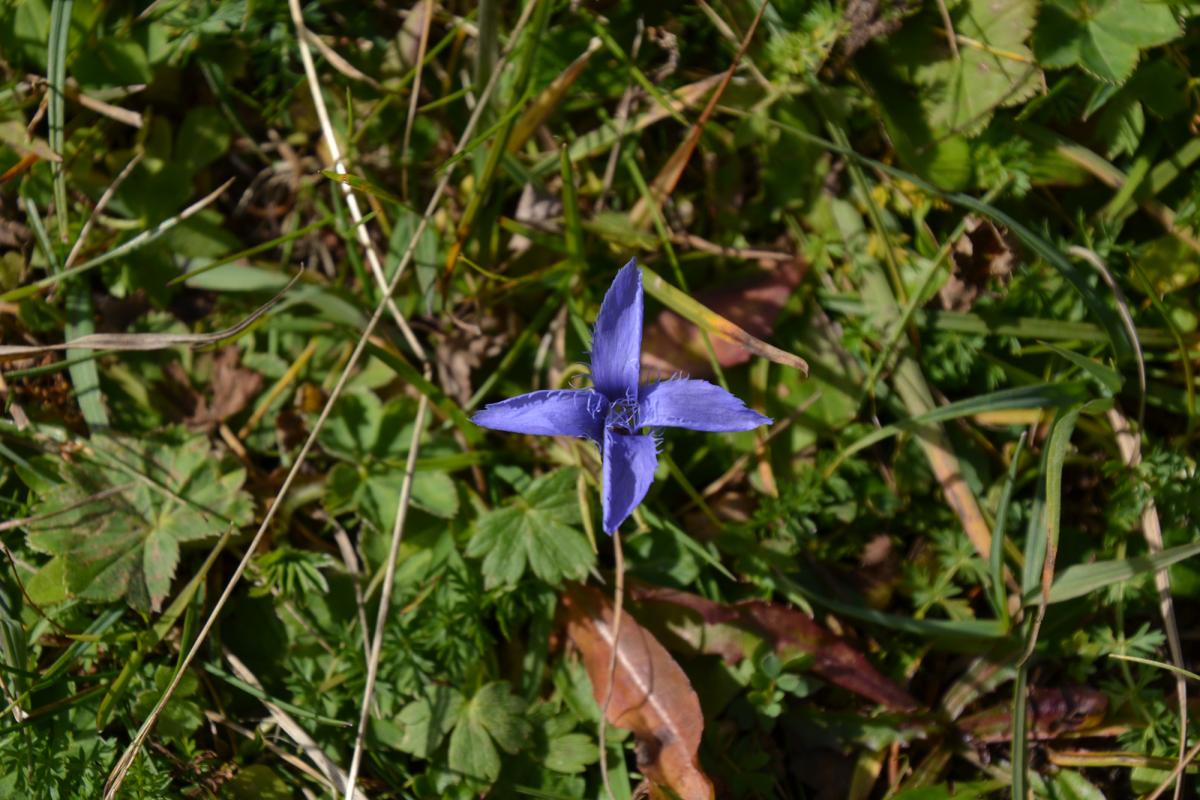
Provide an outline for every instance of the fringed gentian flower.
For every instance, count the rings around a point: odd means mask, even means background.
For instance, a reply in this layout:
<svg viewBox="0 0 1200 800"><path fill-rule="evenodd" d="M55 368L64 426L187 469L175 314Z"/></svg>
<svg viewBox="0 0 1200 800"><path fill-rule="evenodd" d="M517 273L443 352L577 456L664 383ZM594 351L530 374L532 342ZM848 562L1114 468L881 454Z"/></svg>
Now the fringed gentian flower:
<svg viewBox="0 0 1200 800"><path fill-rule="evenodd" d="M725 389L702 380L676 379L639 385L640 357L643 323L643 295L641 275L634 258L621 269L603 300L595 326L591 356L592 389L536 391L489 405L474 415L473 421L482 427L515 433L574 436L588 439L600 447L602 455L602 505L604 530L612 535L644 498L652 482L657 463L657 435L641 433L642 429L676 427L711 432L746 431L773 421L751 409Z"/></svg>

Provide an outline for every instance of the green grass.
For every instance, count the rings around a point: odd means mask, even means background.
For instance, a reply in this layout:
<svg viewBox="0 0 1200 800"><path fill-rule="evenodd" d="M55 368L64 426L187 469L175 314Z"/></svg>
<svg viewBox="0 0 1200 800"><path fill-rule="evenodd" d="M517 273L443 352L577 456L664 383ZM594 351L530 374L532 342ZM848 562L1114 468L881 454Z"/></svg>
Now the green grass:
<svg viewBox="0 0 1200 800"><path fill-rule="evenodd" d="M0 543L0 796L161 798L454 797L630 798L644 782L653 796L774 798L1129 797L1194 792L1195 721L1180 710L1196 652L1188 631L1200 598L1195 361L1200 351L1200 182L1194 181L1197 37L1190 10L1151 2L929 2L912 7L769 1L740 58L760 4L513 3L389 4L23 0L0 7ZM636 255L646 276L646 377L685 373L722 384L776 422L754 433L664 436L655 485L621 532L626 595L603 755L598 730L611 653L616 551L600 526L601 459L585 441L488 433L468 419L483 404L537 389L586 386L591 325L615 270Z"/></svg>

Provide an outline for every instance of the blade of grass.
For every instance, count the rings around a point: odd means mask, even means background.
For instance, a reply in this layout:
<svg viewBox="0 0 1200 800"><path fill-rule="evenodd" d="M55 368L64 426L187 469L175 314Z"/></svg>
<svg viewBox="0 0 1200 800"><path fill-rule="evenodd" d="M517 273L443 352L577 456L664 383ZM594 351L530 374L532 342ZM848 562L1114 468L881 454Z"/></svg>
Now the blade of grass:
<svg viewBox="0 0 1200 800"><path fill-rule="evenodd" d="M176 334L154 333L122 334L91 334L62 343L39 345L0 345L0 357L29 356L50 352L66 350L70 359L73 351L88 350L133 351L150 351L179 346L195 347L214 344L235 337L250 327L280 301L287 292L299 279L303 273L298 273L280 292L245 318L229 328L206 334Z"/></svg>
<svg viewBox="0 0 1200 800"><path fill-rule="evenodd" d="M1194 681L1200 682L1200 675L1183 668L1171 664L1140 657L1117 653L1110 653L1107 657L1115 659L1128 661L1145 665L1168 671Z"/></svg>
<svg viewBox="0 0 1200 800"><path fill-rule="evenodd" d="M49 141L50 147L61 159L51 163L55 204L55 212L60 241L66 242L68 234L68 202L64 159L65 139L65 115L66 61L73 0L53 0L51 4L51 14L47 55L48 89L50 95L48 107Z"/></svg>
<svg viewBox="0 0 1200 800"><path fill-rule="evenodd" d="M1033 654L1045 615L1054 578L1060 531L1062 503L1062 471L1071 437L1081 413L1094 413L1111 401L1094 400L1061 409L1051 424L1042 460L1043 487L1040 523L1033 528L1033 535L1026 544L1026 560L1021 592L1026 596L1035 589L1039 592L1035 611L1030 622L1020 666L1022 673Z"/></svg>
<svg viewBox="0 0 1200 800"><path fill-rule="evenodd" d="M65 269L70 269L84 246L97 219L105 210L119 188L142 160L144 154L139 150L113 180L102 194L79 233L63 265Z"/></svg>
<svg viewBox="0 0 1200 800"><path fill-rule="evenodd" d="M34 295L46 288L84 273L112 260L123 256L159 238L176 225L194 215L212 203L235 181L231 178L215 190L180 213L137 235L118 246L77 266L69 268L0 295L0 302L14 302Z"/></svg>
<svg viewBox="0 0 1200 800"><path fill-rule="evenodd" d="M418 13L422 15L421 28L414 68L413 87L410 93L409 104L406 116L401 151L401 196L406 199L409 197L409 157L412 131L416 119L427 50L434 10L434 0L425 0L418 8L414 7L410 13Z"/></svg>
<svg viewBox="0 0 1200 800"><path fill-rule="evenodd" d="M670 236L658 204L651 202L651 189L646 183L633 155L630 151L626 151L622 161L638 189L641 201L647 201L651 219L658 239L658 245L667 259L676 280L682 290L681 295L687 297L687 288L686 281L672 245ZM729 392L729 386L717 357L708 331L701 326L701 337L710 366L719 385ZM640 227L634 222L631 213L629 220L632 228Z"/></svg>
<svg viewBox="0 0 1200 800"><path fill-rule="evenodd" d="M933 309L917 309L912 316L913 322L919 327L973 335L1007 336L1020 339L1037 339L1049 341L1077 341L1085 343L1107 343L1109 339L1103 328L1093 323L1030 317L1017 317L1010 320L986 318L976 313L944 311ZM866 316L869 312L865 304L859 299L818 289L816 296L827 310L855 317ZM1139 327L1136 332L1143 347L1172 347L1178 344L1169 331L1156 328ZM1182 342L1189 344L1200 342L1200 333L1194 332L1182 335Z"/></svg>
<svg viewBox="0 0 1200 800"><path fill-rule="evenodd" d="M293 241L331 224L334 220L333 215L327 215L316 221L283 235L222 257L212 262L186 272L170 280L165 285L169 287L189 281L205 273L234 262L243 260L263 252L274 249L288 242ZM364 215L363 223L375 218L373 214Z"/></svg>
<svg viewBox="0 0 1200 800"><path fill-rule="evenodd" d="M516 122L508 143L508 151L515 154L564 100L568 91L572 87L595 52L603 46L600 40L594 36L588 43L584 51L573 61L539 94L535 97Z"/></svg>
<svg viewBox="0 0 1200 800"><path fill-rule="evenodd" d="M1151 572L1163 572L1170 566L1200 554L1200 541L1156 551L1150 555L1073 565L1062 572L1054 582L1047 597L1047 604L1054 604L1068 601ZM1024 603L1027 607L1040 603L1039 588L1035 587L1025 594Z"/></svg>
<svg viewBox="0 0 1200 800"><path fill-rule="evenodd" d="M816 606L825 607L836 614L881 627L886 630L911 634L926 639L965 644L973 648L979 647L980 640L1002 640L1009 634L998 620L960 620L918 619L879 611L870 607L864 602L846 602L834 599L831 593L813 584L805 577L789 578L776 570L774 577L792 602L803 606L802 598Z"/></svg>
<svg viewBox="0 0 1200 800"><path fill-rule="evenodd" d="M364 217L357 198L348 181L347 169L328 112L306 36L306 29L298 0L289 0L288 4L312 102L317 113L323 137L333 168L333 178L340 182L346 204L354 224L354 231L360 246L364 252L372 275L381 291L384 303L408 345L422 362L428 360L423 347L411 330L406 320L390 295L389 284L382 263L368 232L362 222ZM367 184L364 178L354 178L361 184ZM395 198L395 202L400 203L399 198Z"/></svg>
<svg viewBox="0 0 1200 800"><path fill-rule="evenodd" d="M1007 627L1011 624L1004 578L1003 547L1012 492L1027 435L1024 431L1017 443L1011 458L999 499L992 530L992 544L989 556L990 596L994 611Z"/></svg>
<svg viewBox="0 0 1200 800"><path fill-rule="evenodd" d="M275 706L299 717L310 720L319 724L345 728L351 724L336 718L324 716L272 696L264 691L261 687L227 672L212 662L198 665L210 674L220 679L229 685L242 691L262 701L270 706Z"/></svg>
<svg viewBox="0 0 1200 800"><path fill-rule="evenodd" d="M1014 683L1011 712L1012 724L1011 757L1011 800L1029 800L1030 792L1027 787L1028 777L1028 682L1027 665L1023 663L1018 669ZM1027 620L1024 626L1027 636L1032 626L1032 620Z"/></svg>
<svg viewBox="0 0 1200 800"><path fill-rule="evenodd" d="M1058 153L1084 169L1109 187L1120 190L1127 181L1127 176L1122 171L1094 152L1057 134L1038 128L1027 123L1026 127L1033 133L1035 138L1053 144ZM1176 213L1172 210L1149 195L1139 199L1140 207L1152 218L1159 223L1166 232L1178 239L1196 252L1200 252L1200 242L1188 232L1175 225Z"/></svg>

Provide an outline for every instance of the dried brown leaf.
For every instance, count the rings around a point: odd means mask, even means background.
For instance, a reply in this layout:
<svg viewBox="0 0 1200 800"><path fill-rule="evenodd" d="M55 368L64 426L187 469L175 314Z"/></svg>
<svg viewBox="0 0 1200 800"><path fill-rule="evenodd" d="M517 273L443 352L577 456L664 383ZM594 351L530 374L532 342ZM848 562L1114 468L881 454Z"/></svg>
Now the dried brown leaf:
<svg viewBox="0 0 1200 800"><path fill-rule="evenodd" d="M955 311L969 311L993 278L1005 280L1012 274L1014 259L1013 252L1003 235L989 220L970 219L963 235L954 246L953 255L954 271L938 293L945 308Z"/></svg>
<svg viewBox="0 0 1200 800"><path fill-rule="evenodd" d="M684 800L708 800L714 796L713 786L699 766L697 754L704 724L699 701L686 675L661 644L626 612L622 612L615 670L607 717L610 723L633 732L637 743L638 770L653 784L668 788ZM578 584L569 584L562 599L566 617L567 634L582 656L597 704L602 705L608 691L613 642L613 610L610 601L600 591Z"/></svg>
<svg viewBox="0 0 1200 800"><path fill-rule="evenodd" d="M235 347L226 347L219 351L213 361L213 370L210 386L211 401L207 396L198 396L194 409L185 421L189 427L210 431L219 424L241 412L259 392L262 386L262 375L239 365L239 350Z"/></svg>

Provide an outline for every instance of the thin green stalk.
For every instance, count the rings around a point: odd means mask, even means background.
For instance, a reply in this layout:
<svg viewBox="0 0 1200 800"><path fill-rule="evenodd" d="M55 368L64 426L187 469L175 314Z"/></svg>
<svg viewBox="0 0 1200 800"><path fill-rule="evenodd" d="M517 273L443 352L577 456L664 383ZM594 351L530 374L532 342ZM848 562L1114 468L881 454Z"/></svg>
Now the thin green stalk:
<svg viewBox="0 0 1200 800"><path fill-rule="evenodd" d="M61 159L51 163L54 188L57 224L60 240L66 242L68 238L68 226L67 222L68 206L65 175L65 100L66 61L73 0L52 0L47 59L49 101L47 113L49 128L49 145Z"/></svg>

